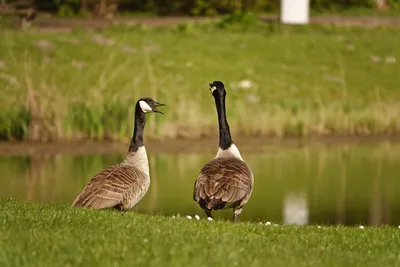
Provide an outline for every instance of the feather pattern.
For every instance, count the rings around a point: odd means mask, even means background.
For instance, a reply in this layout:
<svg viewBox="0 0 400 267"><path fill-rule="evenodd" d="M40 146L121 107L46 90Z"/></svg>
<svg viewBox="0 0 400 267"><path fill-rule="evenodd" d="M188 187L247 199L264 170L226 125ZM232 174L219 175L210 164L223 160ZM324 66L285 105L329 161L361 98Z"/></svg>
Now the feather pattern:
<svg viewBox="0 0 400 267"><path fill-rule="evenodd" d="M254 183L252 172L245 162L235 157L219 157L208 162L201 171L195 183L193 196L195 201L199 202L203 209L218 209L231 207L233 205L243 206L247 201L251 195ZM226 205L228 203L231 205Z"/></svg>
<svg viewBox="0 0 400 267"><path fill-rule="evenodd" d="M115 207L121 210L128 210L137 204L147 192L150 184L150 176L132 166L122 163L115 165L111 166L94 176L74 202L72 206L79 206L98 209Z"/></svg>

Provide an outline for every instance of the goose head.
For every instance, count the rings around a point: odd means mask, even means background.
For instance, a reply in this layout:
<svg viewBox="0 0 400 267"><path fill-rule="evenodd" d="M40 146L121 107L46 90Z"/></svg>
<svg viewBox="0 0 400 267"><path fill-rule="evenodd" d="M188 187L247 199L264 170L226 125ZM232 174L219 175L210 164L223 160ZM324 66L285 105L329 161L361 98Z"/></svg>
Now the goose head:
<svg viewBox="0 0 400 267"><path fill-rule="evenodd" d="M223 82L219 81L215 81L209 84L211 93L214 97L218 97L225 96L226 94L225 88Z"/></svg>
<svg viewBox="0 0 400 267"><path fill-rule="evenodd" d="M164 113L160 111L155 108L162 106L166 106L165 104L159 103L149 97L147 97L139 99L138 103L140 106L141 110L145 113L154 112L163 114Z"/></svg>

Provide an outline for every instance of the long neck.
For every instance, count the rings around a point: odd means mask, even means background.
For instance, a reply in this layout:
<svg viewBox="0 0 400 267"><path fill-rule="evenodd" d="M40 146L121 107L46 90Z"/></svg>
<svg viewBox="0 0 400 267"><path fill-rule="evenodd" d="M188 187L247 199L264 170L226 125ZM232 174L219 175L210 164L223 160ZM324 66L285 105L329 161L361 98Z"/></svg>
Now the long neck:
<svg viewBox="0 0 400 267"><path fill-rule="evenodd" d="M145 113L142 111L139 104L137 104L135 110L135 114L134 131L133 136L130 143L129 152L137 152L140 147L144 146L143 138L144 128L146 121Z"/></svg>
<svg viewBox="0 0 400 267"><path fill-rule="evenodd" d="M218 116L219 128L219 147L224 150L229 148L232 144L232 140L229 127L226 116L225 101L225 95L221 96L215 97L215 102Z"/></svg>

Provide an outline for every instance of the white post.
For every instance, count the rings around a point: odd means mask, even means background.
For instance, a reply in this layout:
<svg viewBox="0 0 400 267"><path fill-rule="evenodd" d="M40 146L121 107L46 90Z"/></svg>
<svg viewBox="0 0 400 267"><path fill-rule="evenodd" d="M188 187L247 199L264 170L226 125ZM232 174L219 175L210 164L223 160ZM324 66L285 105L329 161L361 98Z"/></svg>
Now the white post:
<svg viewBox="0 0 400 267"><path fill-rule="evenodd" d="M308 24L309 22L309 0L281 0L281 22L284 24Z"/></svg>

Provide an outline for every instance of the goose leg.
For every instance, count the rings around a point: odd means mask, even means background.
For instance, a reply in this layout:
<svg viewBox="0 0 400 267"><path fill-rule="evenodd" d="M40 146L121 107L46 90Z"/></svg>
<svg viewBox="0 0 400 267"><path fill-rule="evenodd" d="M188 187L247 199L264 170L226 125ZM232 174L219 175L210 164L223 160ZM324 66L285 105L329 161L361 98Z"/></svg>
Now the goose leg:
<svg viewBox="0 0 400 267"><path fill-rule="evenodd" d="M238 216L241 214L242 210L242 208L236 208L238 209L234 209L234 212L232 220L235 221L239 220L238 219Z"/></svg>
<svg viewBox="0 0 400 267"><path fill-rule="evenodd" d="M213 218L211 214L211 210L207 209L205 209L205 214L206 212L207 217L209 217Z"/></svg>

